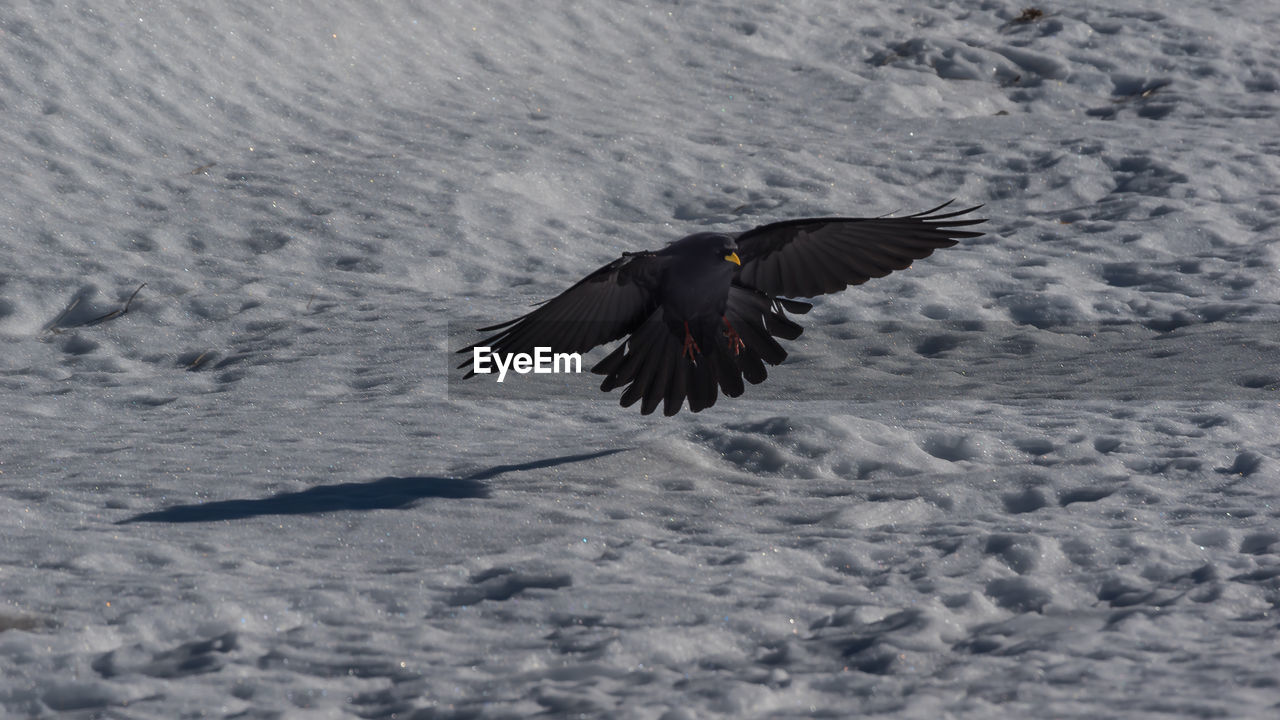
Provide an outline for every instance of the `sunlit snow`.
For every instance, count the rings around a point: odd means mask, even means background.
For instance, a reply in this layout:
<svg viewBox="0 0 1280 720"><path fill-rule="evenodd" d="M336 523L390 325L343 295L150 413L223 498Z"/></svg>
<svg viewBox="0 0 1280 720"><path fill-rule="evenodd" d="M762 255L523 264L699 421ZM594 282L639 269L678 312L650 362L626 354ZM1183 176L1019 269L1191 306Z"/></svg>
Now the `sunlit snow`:
<svg viewBox="0 0 1280 720"><path fill-rule="evenodd" d="M1009 2L222 3L18 2L0 7L0 716L15 718L504 718L536 715L676 720L711 717L1272 717L1280 704L1280 393L1280 101L1279 4L1266 0L1211 4L1131 0L1043 5ZM616 257L707 229L737 230L797 216L915 213L949 200L984 205L987 232L887 277L818 301L788 359L762 384L703 413L642 417L586 374L461 380L453 351Z"/></svg>

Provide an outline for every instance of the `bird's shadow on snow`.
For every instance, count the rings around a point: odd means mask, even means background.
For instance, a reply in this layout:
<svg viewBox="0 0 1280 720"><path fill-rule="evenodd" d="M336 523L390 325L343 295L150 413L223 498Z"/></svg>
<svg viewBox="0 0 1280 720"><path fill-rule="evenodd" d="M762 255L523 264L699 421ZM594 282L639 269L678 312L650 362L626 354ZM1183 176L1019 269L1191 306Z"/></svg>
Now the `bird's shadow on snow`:
<svg viewBox="0 0 1280 720"><path fill-rule="evenodd" d="M419 500L430 498L449 499L483 499L491 496L485 481L505 473L532 470L585 461L622 452L625 447L588 453L562 456L521 463L493 466L462 478L417 476L409 477L384 477L373 481L332 484L256 499L240 499L174 506L133 516L116 522L120 525L138 522L168 522L172 523L205 522L242 519L267 515L299 515L341 511L407 508Z"/></svg>

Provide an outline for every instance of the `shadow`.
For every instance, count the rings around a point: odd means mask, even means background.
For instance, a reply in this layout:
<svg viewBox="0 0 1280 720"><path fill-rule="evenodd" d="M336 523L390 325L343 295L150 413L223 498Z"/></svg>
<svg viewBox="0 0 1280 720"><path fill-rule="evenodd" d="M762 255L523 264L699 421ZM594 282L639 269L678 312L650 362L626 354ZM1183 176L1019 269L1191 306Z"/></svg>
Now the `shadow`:
<svg viewBox="0 0 1280 720"><path fill-rule="evenodd" d="M356 510L397 509L408 507L420 500L429 498L452 499L483 499L491 496L484 481L505 473L540 469L589 460L622 452L624 448L550 458L524 463L494 466L462 478L422 477L387 477L367 482L357 482L318 486L303 491L283 493L266 498L229 500L187 505L179 505L140 514L115 522L120 525L138 522L161 522L180 523L231 520L270 515L297 515Z"/></svg>

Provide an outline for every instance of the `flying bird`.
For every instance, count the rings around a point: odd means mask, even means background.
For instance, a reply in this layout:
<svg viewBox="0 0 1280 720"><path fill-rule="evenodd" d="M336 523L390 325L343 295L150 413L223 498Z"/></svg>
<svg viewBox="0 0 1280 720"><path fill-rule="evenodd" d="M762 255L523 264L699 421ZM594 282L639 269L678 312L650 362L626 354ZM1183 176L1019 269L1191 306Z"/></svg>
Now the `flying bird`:
<svg viewBox="0 0 1280 720"><path fill-rule="evenodd" d="M767 379L766 365L779 365L788 355L776 339L795 340L803 331L786 313L806 314L813 305L797 300L835 292L904 269L938 249L984 233L960 229L986 220L962 217L982 206L946 212L949 202L927 211L900 217L796 219L769 224L738 233L698 232L654 251L627 252L521 317L480 329L493 335L457 352L468 353L481 346L496 354L532 353L540 346L557 353L582 353L621 338L627 338L591 369L604 377L602 391L624 388L619 404L627 408L640 401L642 414L650 414L661 404L666 415L675 415L686 401L692 413L714 406L719 391L732 398L744 393L744 380L755 385ZM474 363L474 356L457 367L464 368ZM473 365L465 377L476 375Z"/></svg>

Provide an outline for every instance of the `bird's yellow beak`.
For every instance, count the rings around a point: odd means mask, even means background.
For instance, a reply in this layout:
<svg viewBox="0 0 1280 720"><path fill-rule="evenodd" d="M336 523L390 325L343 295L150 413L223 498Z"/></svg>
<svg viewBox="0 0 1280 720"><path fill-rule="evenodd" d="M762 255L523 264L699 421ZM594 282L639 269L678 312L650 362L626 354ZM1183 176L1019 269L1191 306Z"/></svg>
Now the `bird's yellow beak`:
<svg viewBox="0 0 1280 720"><path fill-rule="evenodd" d="M741 261L736 252L731 252L724 257L725 260L733 263L736 265L741 266Z"/></svg>

